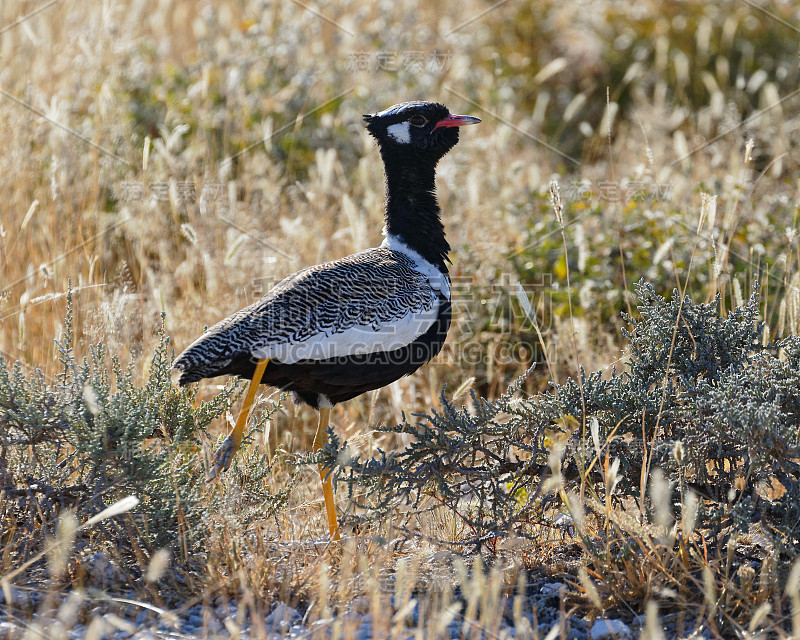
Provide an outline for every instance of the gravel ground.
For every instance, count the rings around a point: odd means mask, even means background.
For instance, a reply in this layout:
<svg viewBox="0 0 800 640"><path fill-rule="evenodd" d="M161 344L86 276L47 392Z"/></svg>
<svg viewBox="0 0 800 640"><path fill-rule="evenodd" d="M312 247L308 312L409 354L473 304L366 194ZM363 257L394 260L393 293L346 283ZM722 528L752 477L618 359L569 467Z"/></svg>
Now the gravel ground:
<svg viewBox="0 0 800 640"><path fill-rule="evenodd" d="M309 638L321 631L323 636L343 633L343 625L353 630L355 640L367 640L373 636L371 614L357 612L369 607L356 607L341 620L320 620L310 623L304 618L304 613L279 602L267 616L256 624L249 617L243 625L238 622L236 605L218 598L213 605L196 604L177 613L155 607L143 608L137 615L127 618L103 610L111 608L99 602L93 622L89 625L69 623L68 606L62 606L69 596L55 596L54 615L29 614L40 609L46 597L42 593L12 589L13 606L9 607L0 595L0 639L30 637L82 639L88 637L118 640L176 640L202 638ZM509 613L504 619L497 638L529 637L535 623L539 638L546 638L554 627L559 628L552 637L570 640L609 640L639 638L644 624L644 615L626 621L612 616L590 621L574 616L561 620L559 593L565 586L560 582L543 582L531 585L529 593L529 610L537 609L536 621L531 614L526 614L527 630L519 630L514 627ZM450 638L461 638L463 633L476 631L466 627L463 617L457 616L448 627ZM661 621L665 639L678 638L675 622L668 615ZM700 633L683 632L680 638L713 638L704 628ZM512 611L512 601L508 599L500 604L508 612ZM415 637L415 628L408 628L408 638ZM687 620L684 629L695 629ZM416 610L409 617L416 623ZM488 639L494 634L480 634ZM561 635L562 624L566 635Z"/></svg>

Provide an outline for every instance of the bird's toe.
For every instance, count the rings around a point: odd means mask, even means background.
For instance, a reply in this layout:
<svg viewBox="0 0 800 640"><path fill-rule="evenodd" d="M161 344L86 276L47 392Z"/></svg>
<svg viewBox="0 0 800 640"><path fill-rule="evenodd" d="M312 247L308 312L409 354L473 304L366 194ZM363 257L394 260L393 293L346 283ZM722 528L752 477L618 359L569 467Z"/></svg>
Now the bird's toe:
<svg viewBox="0 0 800 640"><path fill-rule="evenodd" d="M234 454L238 447L230 436L224 440L222 444L217 450L214 455L211 469L208 475L208 480L210 481L216 478L223 472L229 468Z"/></svg>

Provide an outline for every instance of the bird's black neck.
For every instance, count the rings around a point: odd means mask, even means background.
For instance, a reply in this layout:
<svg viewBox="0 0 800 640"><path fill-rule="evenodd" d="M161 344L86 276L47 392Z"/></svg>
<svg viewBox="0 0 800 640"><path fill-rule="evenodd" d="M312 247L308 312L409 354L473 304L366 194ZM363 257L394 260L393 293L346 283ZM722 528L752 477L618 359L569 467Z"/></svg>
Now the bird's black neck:
<svg viewBox="0 0 800 640"><path fill-rule="evenodd" d="M428 158L416 157L397 157L381 151L386 177L386 188L387 192L385 217L387 234L396 236L412 249L443 272L447 272L448 254L450 247L445 237L444 228L440 218L440 211L435 192L435 172L436 162Z"/></svg>

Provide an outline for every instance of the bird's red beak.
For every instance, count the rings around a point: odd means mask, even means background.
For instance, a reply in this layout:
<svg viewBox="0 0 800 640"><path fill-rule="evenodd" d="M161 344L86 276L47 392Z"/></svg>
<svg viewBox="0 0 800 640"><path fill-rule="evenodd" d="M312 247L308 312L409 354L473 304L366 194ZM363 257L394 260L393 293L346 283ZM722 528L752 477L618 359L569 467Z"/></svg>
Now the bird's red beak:
<svg viewBox="0 0 800 640"><path fill-rule="evenodd" d="M482 121L476 117L461 115L450 115L436 123L434 130L443 127L457 127L474 124L478 124Z"/></svg>

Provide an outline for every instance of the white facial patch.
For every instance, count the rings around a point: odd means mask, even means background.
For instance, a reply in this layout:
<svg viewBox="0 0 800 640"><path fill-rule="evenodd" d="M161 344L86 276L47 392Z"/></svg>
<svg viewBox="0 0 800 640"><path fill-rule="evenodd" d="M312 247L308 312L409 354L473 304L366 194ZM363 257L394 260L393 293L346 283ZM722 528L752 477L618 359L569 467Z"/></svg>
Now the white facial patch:
<svg viewBox="0 0 800 640"><path fill-rule="evenodd" d="M407 121L388 126L387 131L388 135L396 141L405 144L410 143L411 139L410 129L410 125Z"/></svg>

